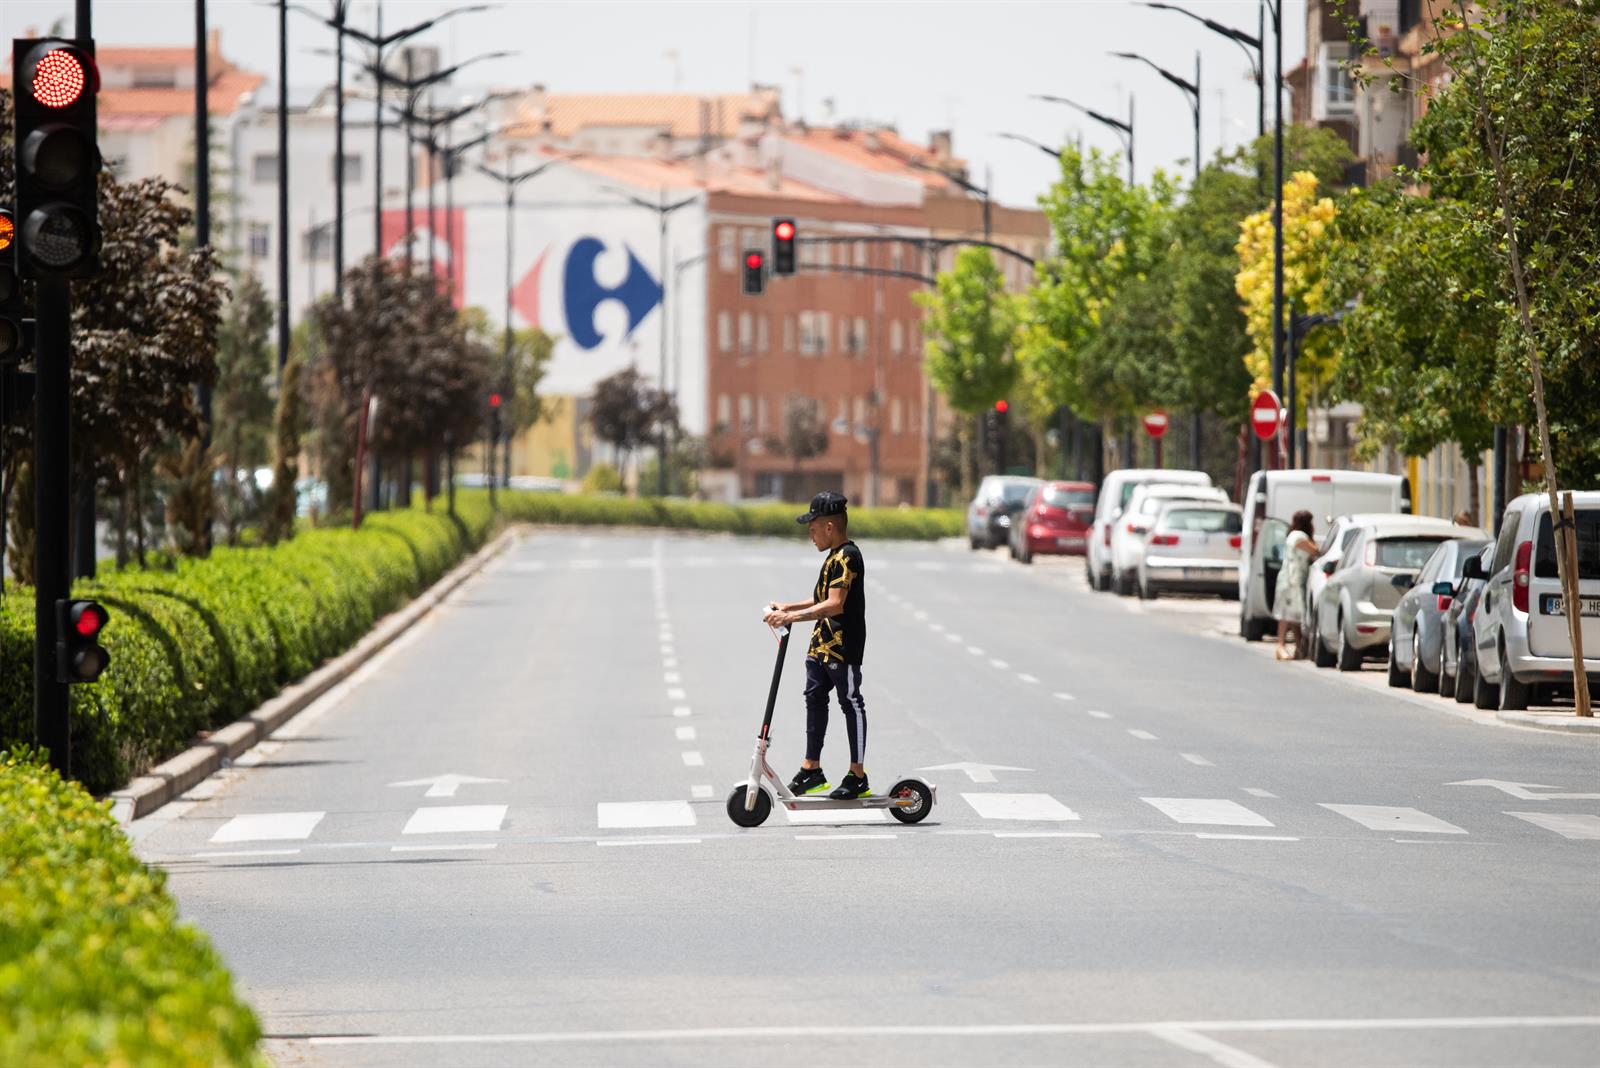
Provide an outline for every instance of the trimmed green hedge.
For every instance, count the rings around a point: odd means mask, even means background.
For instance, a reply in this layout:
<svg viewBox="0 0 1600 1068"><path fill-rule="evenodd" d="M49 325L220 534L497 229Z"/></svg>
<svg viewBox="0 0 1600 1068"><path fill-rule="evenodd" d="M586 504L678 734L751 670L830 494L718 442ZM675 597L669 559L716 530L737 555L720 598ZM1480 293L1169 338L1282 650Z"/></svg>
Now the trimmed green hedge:
<svg viewBox="0 0 1600 1068"><path fill-rule="evenodd" d="M73 773L96 794L111 790L189 744L197 732L226 725L353 644L381 617L427 587L486 538L493 518L482 495L461 494L455 520L440 512L388 512L370 516L359 530L310 529L276 547L217 549L207 560L181 559L173 571L129 570L74 584L74 595L102 601L113 616L104 638L112 665L96 683L72 687ZM32 739L33 591L13 586L0 604L0 748Z"/></svg>
<svg viewBox="0 0 1600 1068"><path fill-rule="evenodd" d="M743 506L653 498L633 499L611 496L506 491L499 494L499 509L508 519L545 524L649 526L799 538L806 532L794 519L805 508L790 504ZM964 512L951 509L850 508L850 535L857 538L930 540L964 534Z"/></svg>
<svg viewBox="0 0 1600 1068"><path fill-rule="evenodd" d="M140 865L104 804L25 754L0 752L0 1065L247 1066L265 1068L266 1060L257 1050L261 1030L253 1013L235 994L231 977L204 934L178 922L176 905L164 889L164 875Z"/></svg>

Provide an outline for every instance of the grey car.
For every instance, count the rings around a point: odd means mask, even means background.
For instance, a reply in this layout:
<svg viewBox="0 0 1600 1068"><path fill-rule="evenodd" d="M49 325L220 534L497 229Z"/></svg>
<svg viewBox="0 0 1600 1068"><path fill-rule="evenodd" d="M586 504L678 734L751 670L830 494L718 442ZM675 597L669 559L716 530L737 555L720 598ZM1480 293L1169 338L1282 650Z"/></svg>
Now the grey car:
<svg viewBox="0 0 1600 1068"><path fill-rule="evenodd" d="M1362 525L1318 598L1314 613L1313 658L1319 667L1337 666L1342 671L1358 670L1364 661L1387 655L1393 611L1441 540L1487 539L1486 531L1457 525L1448 520L1399 514L1374 517Z"/></svg>
<svg viewBox="0 0 1600 1068"><path fill-rule="evenodd" d="M1464 704L1473 700L1476 676L1476 652L1473 640L1473 629L1478 603L1485 585L1485 580L1464 575L1457 584L1452 604L1445 614L1441 646L1439 693ZM1492 542L1477 555L1478 564L1485 570L1494 553Z"/></svg>
<svg viewBox="0 0 1600 1068"><path fill-rule="evenodd" d="M967 528L970 549L991 548L1008 543L1012 518L1022 511L1032 490L1042 484L1042 480L1030 477L991 475L984 477L967 509Z"/></svg>
<svg viewBox="0 0 1600 1068"><path fill-rule="evenodd" d="M1487 537L1442 541L1424 564L1413 585L1400 599L1392 617L1388 667L1388 684L1395 687L1409 686L1419 693L1437 692L1440 680L1439 668L1445 617L1453 601L1457 583L1467 560L1491 543Z"/></svg>

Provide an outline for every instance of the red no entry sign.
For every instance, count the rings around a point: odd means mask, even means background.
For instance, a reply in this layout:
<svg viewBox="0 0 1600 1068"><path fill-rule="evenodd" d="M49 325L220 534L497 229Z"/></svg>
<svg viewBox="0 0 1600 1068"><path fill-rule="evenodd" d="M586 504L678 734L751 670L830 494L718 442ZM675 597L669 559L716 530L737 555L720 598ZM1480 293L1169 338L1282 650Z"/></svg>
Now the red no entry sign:
<svg viewBox="0 0 1600 1068"><path fill-rule="evenodd" d="M1157 411L1147 414L1143 419L1143 426L1147 434L1154 439L1160 439L1168 429L1169 421L1167 414L1161 411Z"/></svg>
<svg viewBox="0 0 1600 1068"><path fill-rule="evenodd" d="M1251 410L1251 421L1255 434L1263 440L1270 440L1277 434L1280 424L1281 404L1275 393L1270 390L1262 390L1254 399Z"/></svg>

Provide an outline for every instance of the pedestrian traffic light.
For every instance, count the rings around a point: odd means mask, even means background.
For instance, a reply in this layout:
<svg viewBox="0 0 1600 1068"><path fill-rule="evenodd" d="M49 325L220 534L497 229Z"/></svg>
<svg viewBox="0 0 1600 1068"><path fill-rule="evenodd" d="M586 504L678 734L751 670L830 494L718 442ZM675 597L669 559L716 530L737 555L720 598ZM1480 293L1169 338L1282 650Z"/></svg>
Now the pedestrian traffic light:
<svg viewBox="0 0 1600 1068"><path fill-rule="evenodd" d="M1008 412L1008 401L1002 398L996 401L994 407L995 411L998 415L1003 416Z"/></svg>
<svg viewBox="0 0 1600 1068"><path fill-rule="evenodd" d="M744 252L743 291L744 295L760 295L764 292L765 274L765 256L760 250L751 249Z"/></svg>
<svg viewBox="0 0 1600 1068"><path fill-rule="evenodd" d="M110 663L109 653L99 644L99 637L110 620L106 609L97 602L86 600L63 600L56 601L57 643L57 680L63 683L87 683L96 680Z"/></svg>
<svg viewBox="0 0 1600 1068"><path fill-rule="evenodd" d="M68 278L89 276L96 269L99 238L97 203L100 162L96 126L96 94L100 83L91 41L52 39L15 39L13 62L13 96L15 109L17 273L21 278Z"/></svg>
<svg viewBox="0 0 1600 1068"><path fill-rule="evenodd" d="M773 221L772 232L772 270L775 275L790 275L795 273L796 267L795 245L797 233L796 224L792 218L780 218Z"/></svg>
<svg viewBox="0 0 1600 1068"><path fill-rule="evenodd" d="M501 406L502 400L501 394L497 393L491 393L489 397L489 405L491 409L497 409Z"/></svg>
<svg viewBox="0 0 1600 1068"><path fill-rule="evenodd" d="M32 323L26 316L27 310L23 302L21 282L13 265L16 232L14 218L9 210L0 209L0 365L23 361L31 348Z"/></svg>

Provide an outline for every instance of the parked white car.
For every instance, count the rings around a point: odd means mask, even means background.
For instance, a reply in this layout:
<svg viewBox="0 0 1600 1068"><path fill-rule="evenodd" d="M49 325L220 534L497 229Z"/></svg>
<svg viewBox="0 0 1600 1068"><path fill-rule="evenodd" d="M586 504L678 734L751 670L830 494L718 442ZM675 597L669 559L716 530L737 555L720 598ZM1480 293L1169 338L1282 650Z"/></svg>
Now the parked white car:
<svg viewBox="0 0 1600 1068"><path fill-rule="evenodd" d="M1480 708L1523 709L1544 691L1570 690L1572 678L1572 649L1565 616L1547 493L1521 495L1507 505L1474 622L1474 643L1478 659L1473 702ZM1573 493L1578 551L1578 591L1581 604L1580 626L1585 655L1584 668L1592 690L1600 689L1600 491ZM1470 559L1463 576L1480 577L1481 565Z"/></svg>
<svg viewBox="0 0 1600 1068"><path fill-rule="evenodd" d="M1241 542L1242 510L1230 502L1169 499L1163 502L1145 541L1144 551L1137 570L1137 592L1142 599L1154 599L1164 592L1214 593L1229 598L1236 595Z"/></svg>
<svg viewBox="0 0 1600 1068"><path fill-rule="evenodd" d="M1133 492L1139 485L1150 482L1180 483L1190 485L1211 486L1210 476L1200 471L1149 469L1119 469L1107 473L1101 484L1085 555L1086 574L1091 588L1104 591L1110 588L1112 574L1111 555L1111 526L1121 514Z"/></svg>
<svg viewBox="0 0 1600 1068"><path fill-rule="evenodd" d="M1112 587L1119 595L1128 596L1134 594L1139 566L1145 554L1145 542L1162 506L1169 501L1182 500L1216 503L1228 503L1227 494L1219 488L1185 483L1149 482L1135 487L1117 521L1111 525L1111 547Z"/></svg>
<svg viewBox="0 0 1600 1068"><path fill-rule="evenodd" d="M1308 618L1315 619L1316 609L1329 578L1359 532L1360 527L1385 517L1390 513L1359 513L1335 517L1318 542L1318 557L1308 573L1305 603L1308 611Z"/></svg>

